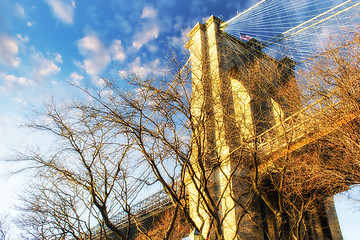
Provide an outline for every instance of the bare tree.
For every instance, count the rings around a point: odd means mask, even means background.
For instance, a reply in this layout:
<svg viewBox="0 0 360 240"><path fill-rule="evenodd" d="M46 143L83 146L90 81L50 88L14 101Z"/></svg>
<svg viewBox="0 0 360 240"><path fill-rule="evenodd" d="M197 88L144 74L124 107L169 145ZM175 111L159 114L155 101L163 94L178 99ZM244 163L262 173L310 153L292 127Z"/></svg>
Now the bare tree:
<svg viewBox="0 0 360 240"><path fill-rule="evenodd" d="M41 238L45 239L64 238L71 237L77 239L91 239L97 235L106 235L108 230L120 239L127 239L130 233L133 219L131 207L147 178L141 175L144 169L136 169L137 162L136 158L129 160L133 153L131 140L126 137L127 133L119 135L119 129L112 129L92 111L86 111L77 104L58 106L53 101L47 105L47 110L41 118L28 125L32 128L50 133L55 136L56 142L46 154L42 154L39 150L20 155L18 159L32 163L30 167L35 168L36 183L30 186L28 193L23 198L24 204L21 208L25 212L20 221L20 225L28 230L29 235L36 239ZM125 221L126 225L119 226L115 216L120 212L125 212L127 217ZM109 229L104 232L104 225ZM140 176L142 181L136 179ZM99 225L99 229L93 228Z"/></svg>
<svg viewBox="0 0 360 240"><path fill-rule="evenodd" d="M7 220L8 222L8 217L6 216L1 216L0 223L0 239L3 240L9 239L8 238L9 226Z"/></svg>
<svg viewBox="0 0 360 240"><path fill-rule="evenodd" d="M177 208L173 208L164 212L159 216L155 220L149 228L146 235L144 234L140 234L135 238L136 240L151 239L170 239L179 240L188 235L191 229L186 220L181 214L177 215ZM174 218L174 215L178 216ZM168 230L171 229L171 231Z"/></svg>
<svg viewBox="0 0 360 240"><path fill-rule="evenodd" d="M72 185L57 179L52 182L53 178L48 175L44 184L38 183L31 186L31 188L23 199L24 204L20 209L24 214L18 219L18 224L21 229L25 230L24 237L30 239L60 239L70 237L77 239L83 239L92 238L96 232L92 232L90 218L94 218L97 216L92 216L95 212L91 203L92 202L83 202L87 199L80 191L76 191Z"/></svg>
<svg viewBox="0 0 360 240"><path fill-rule="evenodd" d="M220 154L223 150L216 143L215 135L222 120L217 119L218 113L208 106L209 101L213 101L211 94L211 86L200 86L190 80L190 68L186 66L182 68L176 68L171 77L153 76L143 79L135 75L128 76L127 80L129 84L127 90L115 82L106 80L106 87L96 94L86 91L99 106L82 105L81 108L93 111L114 129L127 133L141 157L149 166L157 182L161 183L166 193L170 196L174 206L179 209L192 227L197 229L204 233L206 237L212 236L221 239L225 238L224 229L230 228L233 233L233 238L246 233L249 237L254 228L262 230L262 225L260 213L254 209L253 203L259 201L259 196L266 196L259 191L260 185L258 178L253 178L251 169L256 168L260 163L257 159L257 151L253 144L256 139L251 126L243 123L237 126L235 118L247 118L247 112L236 117L232 111L225 116L228 126L224 131L225 137L232 149L227 156ZM275 74L280 75L279 71L267 72L268 63L281 70L281 63L268 59L261 61L264 55L259 55L246 70L247 74L246 81L253 82L250 78L267 77L276 78ZM215 90L215 94L221 96L221 104L229 109L233 101L232 96L228 95L229 86L222 86L219 90ZM273 116L267 114L264 109L259 108L257 113L261 121L256 123L258 131L263 131L264 123L272 121ZM261 98L258 92L261 86L249 86L252 97L256 99L258 106L269 100L265 97ZM235 75L240 78L238 71L223 72L225 78L230 79ZM239 104L242 110L248 107L249 100ZM111 95L104 95L103 91L110 91ZM285 93L294 90L289 88ZM260 52L252 48L254 52ZM178 61L174 60L174 66Z"/></svg>

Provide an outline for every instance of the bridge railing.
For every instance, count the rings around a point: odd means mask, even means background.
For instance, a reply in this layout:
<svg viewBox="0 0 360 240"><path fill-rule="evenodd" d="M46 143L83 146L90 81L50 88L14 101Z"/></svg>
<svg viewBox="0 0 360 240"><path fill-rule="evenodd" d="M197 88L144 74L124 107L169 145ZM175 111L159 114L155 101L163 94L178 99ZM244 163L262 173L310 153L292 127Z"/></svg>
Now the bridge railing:
<svg viewBox="0 0 360 240"><path fill-rule="evenodd" d="M131 207L131 220L134 216L139 219L148 215L152 214L157 213L161 210L171 205L171 201L170 197L166 194L164 190L161 190L142 200ZM118 213L112 216L111 218L115 225L119 226L121 228L122 225L128 222L128 213L122 209L119 209ZM99 226L95 226L92 230L95 232L94 239L98 238L100 234L100 230ZM105 226L106 231L110 230Z"/></svg>
<svg viewBox="0 0 360 240"><path fill-rule="evenodd" d="M342 108L347 109L343 102L336 97L336 94L332 93L326 96L325 96L314 102L305 108L287 118L271 128L256 137L258 145L258 150L266 154L270 154L279 150L303 138L308 137L315 133L320 131L325 128L330 128L333 123L344 117L339 110ZM326 119L328 121L322 121ZM327 122L327 124L323 123Z"/></svg>
<svg viewBox="0 0 360 240"><path fill-rule="evenodd" d="M141 217L150 213L153 213L170 205L171 204L171 200L169 196L165 193L166 192L162 190L144 199L133 206L131 208L131 215L134 217ZM121 225L127 222L128 220L128 214L126 211L120 210L117 214L112 217L112 219L115 223L117 225Z"/></svg>

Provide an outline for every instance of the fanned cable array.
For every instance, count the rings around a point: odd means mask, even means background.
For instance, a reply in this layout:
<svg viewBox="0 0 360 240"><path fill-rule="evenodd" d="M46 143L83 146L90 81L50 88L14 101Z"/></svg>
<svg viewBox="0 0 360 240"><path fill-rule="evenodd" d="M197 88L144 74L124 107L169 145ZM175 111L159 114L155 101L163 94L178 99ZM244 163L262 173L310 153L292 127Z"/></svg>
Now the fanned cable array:
<svg viewBox="0 0 360 240"><path fill-rule="evenodd" d="M302 63L322 53L329 42L330 37L339 37L350 38L360 23L360 0L293 0L289 1L277 0L262 0L247 10L243 12L226 22L221 26L224 31L237 38L243 41L247 41L251 38L255 38L264 44L263 52L278 60L286 56L292 59L298 63Z"/></svg>

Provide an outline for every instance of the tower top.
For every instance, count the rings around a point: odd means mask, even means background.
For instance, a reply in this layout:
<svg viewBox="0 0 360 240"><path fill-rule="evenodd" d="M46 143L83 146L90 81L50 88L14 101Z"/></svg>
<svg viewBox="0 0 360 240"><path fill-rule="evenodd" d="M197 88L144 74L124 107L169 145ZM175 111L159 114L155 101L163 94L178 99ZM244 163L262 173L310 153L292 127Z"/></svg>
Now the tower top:
<svg viewBox="0 0 360 240"><path fill-rule="evenodd" d="M199 22L197 23L187 35L190 39L185 45L186 48L189 48L190 43L192 38L199 30L203 30L204 31L212 24L216 24L217 28L219 28L222 23L225 23L222 20L212 15L207 21L203 24Z"/></svg>

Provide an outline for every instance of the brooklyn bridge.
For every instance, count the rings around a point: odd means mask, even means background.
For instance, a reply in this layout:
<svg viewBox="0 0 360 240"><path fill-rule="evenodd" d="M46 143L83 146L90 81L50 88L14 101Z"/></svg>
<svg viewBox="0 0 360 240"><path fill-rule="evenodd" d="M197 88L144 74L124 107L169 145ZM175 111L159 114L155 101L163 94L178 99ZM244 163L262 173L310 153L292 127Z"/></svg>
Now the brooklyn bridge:
<svg viewBox="0 0 360 240"><path fill-rule="evenodd" d="M271 11L278 1L264 0L226 22L212 16L204 24L198 23L188 34L189 40L185 47L191 52L187 66L191 72L192 89L191 108L192 122L188 124L192 129L191 157L181 180L186 192L186 204L179 203L166 188L133 206L133 214L149 226L156 223L156 218L164 212L177 206L185 206L198 232L203 236L215 239L222 234L225 239L343 239L332 200L334 194L344 191L346 187L333 188L328 186L305 185L311 182L299 183L301 167L307 167L305 175L310 172L311 158L320 165L313 165L315 169L345 153L328 144L333 137L348 127L358 127L358 111L356 99L350 100L345 96L358 94L358 77L352 75L348 84L352 88L344 95L344 86L329 86L326 92L318 90L318 99L304 99L303 88L299 85L300 77L309 73L308 69L318 69L318 61L339 50L342 56L352 43L348 41L345 46L335 46L330 53L325 44L314 40L314 36L319 37L319 29L339 29L334 34L341 40L341 33L353 31L354 21L358 20L359 1L346 1L335 4L329 4L293 25L289 21L276 19L278 33L257 25L260 21L251 22L251 16L257 16L258 12ZM113 217L118 225L125 225L127 218L126 213L119 213ZM288 177L292 180L293 193L281 185L283 179ZM348 187L355 182L351 178L345 180ZM283 9L277 9L283 11L279 18L290 15ZM295 6L300 7L300 1L294 1ZM305 90L305 95L311 95L311 90ZM323 151L320 155L319 148Z"/></svg>

